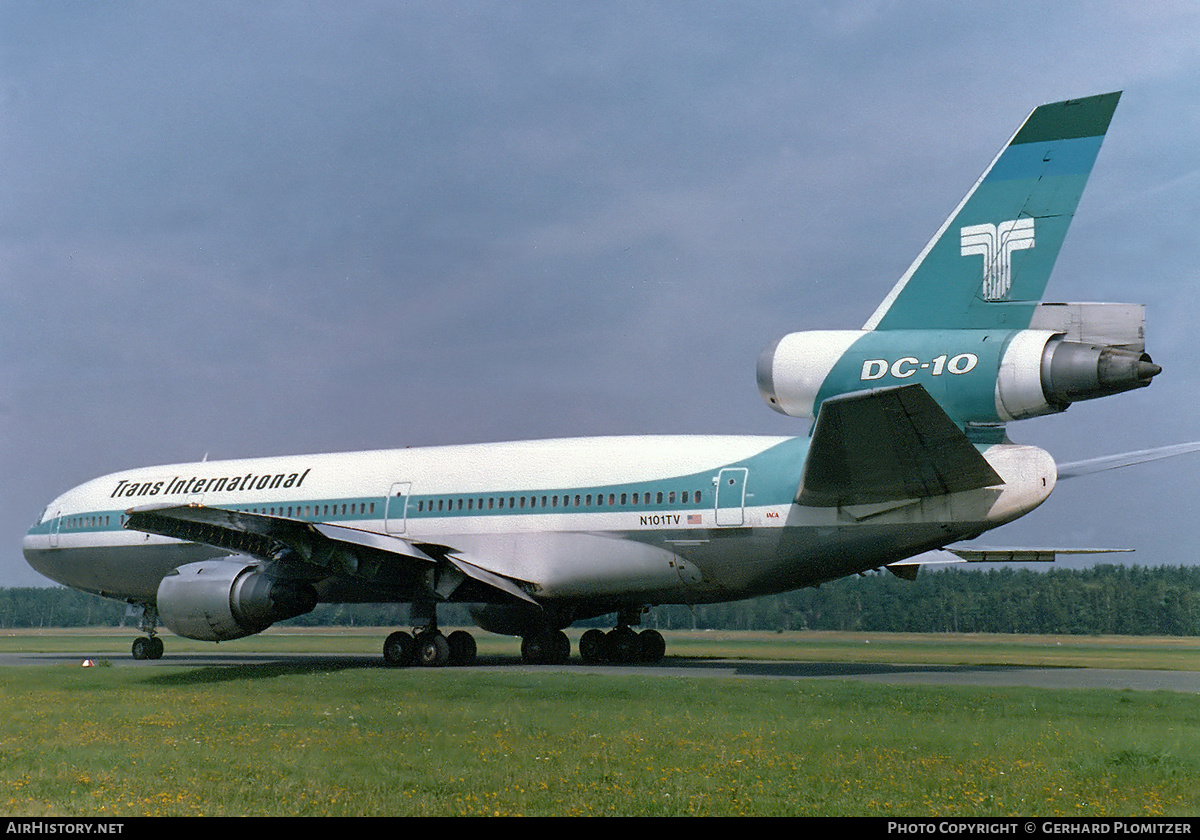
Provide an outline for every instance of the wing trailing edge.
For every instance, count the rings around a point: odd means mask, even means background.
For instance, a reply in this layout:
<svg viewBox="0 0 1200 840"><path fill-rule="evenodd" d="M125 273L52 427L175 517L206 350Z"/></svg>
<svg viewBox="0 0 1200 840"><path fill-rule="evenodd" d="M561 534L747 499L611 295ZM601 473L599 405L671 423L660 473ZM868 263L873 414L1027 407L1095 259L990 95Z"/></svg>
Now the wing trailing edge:
<svg viewBox="0 0 1200 840"><path fill-rule="evenodd" d="M537 604L517 581L486 569L476 558L466 559L449 546L413 542L396 536L325 523L312 522L199 505L137 507L128 511L124 528L207 545L233 553L249 555L267 563L287 567L289 574L312 578L331 577L376 587L382 600L403 600L405 594L419 593L448 601L464 583L503 593L515 599Z"/></svg>

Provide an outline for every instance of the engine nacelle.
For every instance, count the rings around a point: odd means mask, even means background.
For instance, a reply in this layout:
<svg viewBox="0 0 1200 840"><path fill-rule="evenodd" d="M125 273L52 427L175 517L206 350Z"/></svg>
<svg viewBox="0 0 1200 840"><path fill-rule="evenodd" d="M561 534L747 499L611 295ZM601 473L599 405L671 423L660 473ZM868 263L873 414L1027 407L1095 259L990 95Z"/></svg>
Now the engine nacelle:
<svg viewBox="0 0 1200 840"><path fill-rule="evenodd" d="M1022 330L909 330L815 331L789 334L770 345L760 355L757 372L760 392L770 408L793 417L813 417L825 398L870 389L920 383L954 419L963 423L994 424L1062 411L1074 402L1106 396L1146 386L1161 371L1139 347L1069 340L1064 331L1045 329Z"/></svg>
<svg viewBox="0 0 1200 840"><path fill-rule="evenodd" d="M1000 420L1021 419L1062 411L1074 402L1108 396L1146 386L1161 370L1146 353L1136 349L1068 341L1060 334L1036 330L1026 330L1014 334L1002 358L996 385L996 409Z"/></svg>
<svg viewBox="0 0 1200 840"><path fill-rule="evenodd" d="M268 577L253 558L235 556L182 565L163 578L157 590L157 608L160 619L173 633L186 638L207 641L232 640L261 632L274 623L309 612L316 606L317 596L313 586L303 582Z"/></svg>

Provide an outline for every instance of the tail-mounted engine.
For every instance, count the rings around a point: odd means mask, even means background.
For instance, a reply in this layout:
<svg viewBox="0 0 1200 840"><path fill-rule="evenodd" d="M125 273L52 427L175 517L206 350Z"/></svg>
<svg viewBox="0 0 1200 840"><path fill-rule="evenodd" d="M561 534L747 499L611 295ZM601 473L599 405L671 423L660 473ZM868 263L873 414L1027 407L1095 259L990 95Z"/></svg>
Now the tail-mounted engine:
<svg viewBox="0 0 1200 840"><path fill-rule="evenodd" d="M157 606L160 619L171 631L180 636L203 641L222 641L240 638L260 632L276 622L310 612L318 601L313 586L305 582L273 578L263 573L257 561L241 555L181 565L161 581L157 591Z"/></svg>
<svg viewBox="0 0 1200 840"><path fill-rule="evenodd" d="M960 423L994 424L1063 411L1073 402L1107 396L1146 386L1161 370L1144 351L1144 311L1139 304L1039 304L1027 330L884 330L800 332L786 335L763 350L758 363L758 385L765 401L775 410L791 416L814 417L823 399L840 394L918 382Z"/></svg>

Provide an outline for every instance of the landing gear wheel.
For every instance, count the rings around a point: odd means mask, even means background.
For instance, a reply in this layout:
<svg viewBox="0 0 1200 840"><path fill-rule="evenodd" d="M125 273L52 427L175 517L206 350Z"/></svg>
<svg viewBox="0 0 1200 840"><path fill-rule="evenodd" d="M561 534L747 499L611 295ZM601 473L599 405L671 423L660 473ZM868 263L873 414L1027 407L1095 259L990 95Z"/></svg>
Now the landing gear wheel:
<svg viewBox="0 0 1200 840"><path fill-rule="evenodd" d="M536 634L523 637L521 644L521 655L524 662L531 665L545 664L546 650L546 639L544 634Z"/></svg>
<svg viewBox="0 0 1200 840"><path fill-rule="evenodd" d="M439 632L427 632L419 635L416 640L417 650L417 663L426 667L440 667L450 664L450 646L446 637Z"/></svg>
<svg viewBox="0 0 1200 840"><path fill-rule="evenodd" d="M161 659L164 648L162 640L156 637L139 637L132 642L132 655L135 660L152 660Z"/></svg>
<svg viewBox="0 0 1200 840"><path fill-rule="evenodd" d="M658 631L651 629L646 629L637 634L638 650L638 660L643 663L652 664L659 662L665 654L665 640Z"/></svg>
<svg viewBox="0 0 1200 840"><path fill-rule="evenodd" d="M458 630L451 633L447 639L449 647L450 663L454 665L473 665L477 655L477 646L474 637L468 631Z"/></svg>
<svg viewBox="0 0 1200 840"><path fill-rule="evenodd" d="M639 648L637 634L627 624L615 628L606 635L607 657L611 662L624 664L634 662L638 657Z"/></svg>
<svg viewBox="0 0 1200 840"><path fill-rule="evenodd" d="M528 664L565 664L570 658L570 640L562 630L551 630L524 637L521 646L522 658Z"/></svg>
<svg viewBox="0 0 1200 840"><path fill-rule="evenodd" d="M584 632L579 641L579 651L582 661L587 664L596 664L602 662L606 658L605 651L606 646L605 633L597 628L593 628Z"/></svg>
<svg viewBox="0 0 1200 840"><path fill-rule="evenodd" d="M410 665L414 661L416 650L416 644L411 635L403 631L397 631L389 635L384 642L383 655L385 664L392 667Z"/></svg>
<svg viewBox="0 0 1200 840"><path fill-rule="evenodd" d="M555 641L555 664L564 664L569 661L571 652L570 641L567 635L563 631L559 630L552 634Z"/></svg>

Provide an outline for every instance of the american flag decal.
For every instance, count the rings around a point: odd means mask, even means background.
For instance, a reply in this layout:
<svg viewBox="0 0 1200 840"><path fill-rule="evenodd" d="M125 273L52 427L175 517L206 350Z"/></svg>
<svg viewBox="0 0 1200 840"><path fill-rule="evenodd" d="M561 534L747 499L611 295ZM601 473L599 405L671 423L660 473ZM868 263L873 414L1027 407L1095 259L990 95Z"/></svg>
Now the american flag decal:
<svg viewBox="0 0 1200 840"><path fill-rule="evenodd" d="M691 514L687 516L687 524L692 525L696 525L701 524L702 520L702 516L697 514Z"/></svg>

